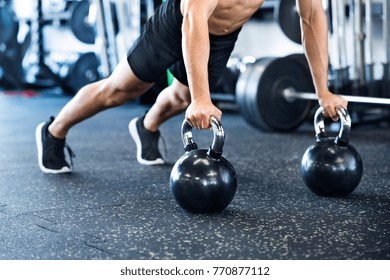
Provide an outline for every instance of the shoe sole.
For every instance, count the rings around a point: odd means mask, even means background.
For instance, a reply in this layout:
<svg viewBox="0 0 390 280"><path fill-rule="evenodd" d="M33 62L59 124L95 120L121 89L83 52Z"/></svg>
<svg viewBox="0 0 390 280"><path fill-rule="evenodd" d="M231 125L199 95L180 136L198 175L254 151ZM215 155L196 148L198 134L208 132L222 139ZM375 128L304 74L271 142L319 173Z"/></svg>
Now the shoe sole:
<svg viewBox="0 0 390 280"><path fill-rule="evenodd" d="M72 171L69 167L66 167L66 166L59 170L51 169L46 168L43 164L43 159L42 161L43 153L42 134L42 129L45 124L44 122L37 126L35 135L36 139L37 148L38 152L38 163L40 168L42 172L46 173L55 174L64 173L68 173Z"/></svg>
<svg viewBox="0 0 390 280"><path fill-rule="evenodd" d="M151 161L146 160L141 157L142 149L140 138L138 133L136 125L136 120L137 122L138 118L134 118L136 119L131 120L128 127L129 131L129 132L131 136L135 142L137 149L137 160L140 164L147 165L158 165L163 164L165 163L163 159L159 158L155 160Z"/></svg>

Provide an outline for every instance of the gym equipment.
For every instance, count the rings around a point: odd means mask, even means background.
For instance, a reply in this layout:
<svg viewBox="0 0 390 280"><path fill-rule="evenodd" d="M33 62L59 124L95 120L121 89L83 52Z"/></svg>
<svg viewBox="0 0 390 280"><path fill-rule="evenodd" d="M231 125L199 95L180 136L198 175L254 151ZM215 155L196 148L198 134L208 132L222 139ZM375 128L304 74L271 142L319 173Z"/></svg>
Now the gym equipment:
<svg viewBox="0 0 390 280"><path fill-rule="evenodd" d="M383 75L382 80L384 84L384 91L386 94L386 96L389 96L390 88L390 38L389 34L390 30L390 19L389 21L390 13L390 4L387 0L383 0L383 17L382 15L383 21L383 48L385 52L385 59L383 63Z"/></svg>
<svg viewBox="0 0 390 280"><path fill-rule="evenodd" d="M366 72L365 59L365 34L363 28L362 9L363 3L362 5L362 0L357 0L353 1L353 5L351 11L352 11L353 25L354 31L355 45L356 53L355 51L356 73L357 83L360 85L366 85L366 77L365 70Z"/></svg>
<svg viewBox="0 0 390 280"><path fill-rule="evenodd" d="M90 0L92 6L94 10L94 26L96 33L96 46L98 50L101 64L100 71L103 77L107 77L111 74L121 58L126 55L129 48L135 41L141 33L143 27L146 19L150 17L154 10L154 3L150 0L117 0L113 1L97 0Z"/></svg>
<svg viewBox="0 0 390 280"><path fill-rule="evenodd" d="M372 97L359 96L343 95L338 95L344 98L348 101L351 102L360 103L371 104L386 105L390 105L390 99L386 98ZM294 100L298 99L309 100L316 100L318 99L315 93L311 92L300 92L296 91L293 87L289 88L285 88L282 93L284 97L288 100Z"/></svg>
<svg viewBox="0 0 390 280"><path fill-rule="evenodd" d="M247 122L255 127L265 131L291 131L303 123L306 119L312 107L312 103L310 100L286 99L283 93L286 88L292 87L297 89L314 91L314 87L312 81L308 65L303 54L295 54L281 58L262 58L251 64L246 64L246 70L241 73L238 79L236 87L236 102L240 111Z"/></svg>
<svg viewBox="0 0 390 280"><path fill-rule="evenodd" d="M286 36L291 40L296 43L301 44L301 35L300 18L297 11L295 0L280 0L279 5L276 10L276 19L279 24L281 29Z"/></svg>
<svg viewBox="0 0 390 280"><path fill-rule="evenodd" d="M359 184L363 173L363 164L360 156L354 147L349 144L349 140L351 125L351 120L347 110L342 108L337 111L341 122L341 128L337 137L328 137L325 131L324 126L323 108L321 106L316 112L314 119L314 124L316 135L316 142L307 148L302 158L301 165L301 175L304 182L309 189L316 194L322 196L344 196L353 192Z"/></svg>
<svg viewBox="0 0 390 280"><path fill-rule="evenodd" d="M46 53L44 43L44 35L43 28L47 23L43 17L43 13L42 0L35 0L35 11L33 19L31 21L31 44L30 46L32 54L30 64L26 72L25 78L26 86L31 87L45 88L59 86L66 92L72 91L71 90L59 74L54 72L52 68L48 66L46 58Z"/></svg>
<svg viewBox="0 0 390 280"><path fill-rule="evenodd" d="M227 63L226 67L221 76L217 82L215 88L211 89L211 97L212 101L218 103L218 105L225 105L231 103L236 103L236 99L235 95L237 82L242 72L246 71L246 65L254 63L256 60L256 58L252 56L246 56L242 57L238 55L232 55L229 59Z"/></svg>
<svg viewBox="0 0 390 280"><path fill-rule="evenodd" d="M373 37L372 10L372 0L366 0L365 3L365 15L366 37L366 49L367 57L365 66L366 70L366 79L367 83L369 83L374 80L374 73L373 52Z"/></svg>
<svg viewBox="0 0 390 280"><path fill-rule="evenodd" d="M193 141L192 132L192 128L186 120L183 121L181 129L182 133L182 138L184 145L185 153L175 164L171 172L170 179L170 187L175 199L180 206L187 211L194 213L212 213L224 210L230 203L235 196L237 185L237 176L233 167L227 159L222 156L222 150L225 136L223 128L218 118L212 117L210 121L214 134L214 138L210 149L198 149L197 144Z"/></svg>
<svg viewBox="0 0 390 280"><path fill-rule="evenodd" d="M277 58L261 58L252 63L245 64L244 70L242 70L237 81L234 99L240 112L246 121L253 126L264 131L289 131L293 130L299 126L311 115L312 109L318 98L315 93L309 66L304 54L292 54L285 57ZM375 105L379 107L383 107L383 105L390 105L390 99L381 97L386 95L386 85L389 80L377 80L358 87L353 87L350 85L343 84L341 88L334 87L341 84L337 82L329 85L330 90L352 103L357 103ZM342 75L344 69L339 69L338 74ZM347 79L349 75L337 77ZM384 65L384 76L387 73ZM309 91L301 90L304 88L309 89ZM223 101L229 101L225 97Z"/></svg>
<svg viewBox="0 0 390 280"><path fill-rule="evenodd" d="M211 97L212 101L221 106L221 102L228 103L235 103L235 94L237 81L241 73L241 68L245 67L243 61L246 57L242 58L236 55L232 55L229 59L226 66L225 70L221 74L217 82L211 90Z"/></svg>
<svg viewBox="0 0 390 280"><path fill-rule="evenodd" d="M22 60L25 53L25 48L26 44L29 44L29 34L25 34L20 43L18 41L19 23L9 1L0 1L0 87L7 89L19 89L23 87L23 82L21 77L23 76Z"/></svg>
<svg viewBox="0 0 390 280"><path fill-rule="evenodd" d="M0 53L0 87L7 89L23 89L23 82L21 78L23 74L22 64L17 48L11 54L7 53Z"/></svg>
<svg viewBox="0 0 390 280"><path fill-rule="evenodd" d="M67 9L72 6L77 1L71 0L42 0L42 7L43 17L45 21L60 21L67 22L71 16L71 12ZM31 21L34 17L34 1L18 0L2 0L5 1L11 2L18 19L22 21Z"/></svg>
<svg viewBox="0 0 390 280"><path fill-rule="evenodd" d="M346 30L346 26L345 5L344 1L335 1L331 0L329 2L330 26L332 27L333 35L333 39L335 47L334 49L330 49L331 53L330 56L334 58L331 66L331 70L335 92L336 94L340 93L338 91L350 85L350 81L348 65L347 61L346 36L347 32Z"/></svg>
<svg viewBox="0 0 390 280"><path fill-rule="evenodd" d="M87 53L81 54L74 64L70 67L69 72L67 79L67 84L73 89L73 93L77 92L80 88L87 84L100 80L101 76L99 72L99 67L100 63L96 55L92 51Z"/></svg>
<svg viewBox="0 0 390 280"><path fill-rule="evenodd" d="M88 0L77 1L74 7L70 20L70 26L72 31L76 38L83 42L87 44L93 44L95 41L95 33L94 26L88 21L89 9L90 5Z"/></svg>
<svg viewBox="0 0 390 280"><path fill-rule="evenodd" d="M11 8L7 3L8 2L0 1L0 44L5 44L9 42L17 36L19 25L14 12L13 12Z"/></svg>
<svg viewBox="0 0 390 280"><path fill-rule="evenodd" d="M223 92L226 93L235 94L235 89L237 81L241 72L240 68L243 63L241 57L236 56L232 55L229 59L224 73L223 72L221 81Z"/></svg>

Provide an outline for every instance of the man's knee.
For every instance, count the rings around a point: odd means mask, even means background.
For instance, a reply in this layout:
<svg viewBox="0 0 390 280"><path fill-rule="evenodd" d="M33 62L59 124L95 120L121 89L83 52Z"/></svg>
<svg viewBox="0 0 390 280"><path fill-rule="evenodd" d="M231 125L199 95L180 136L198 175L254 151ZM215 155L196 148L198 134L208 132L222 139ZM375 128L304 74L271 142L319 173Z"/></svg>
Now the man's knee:
<svg viewBox="0 0 390 280"><path fill-rule="evenodd" d="M124 58L114 70L112 74L106 79L102 80L98 88L99 94L104 100L104 104L108 107L114 107L122 105L129 101L133 100L147 91L153 84L151 83L146 83L137 78L127 63L127 62Z"/></svg>
<svg viewBox="0 0 390 280"><path fill-rule="evenodd" d="M188 107L190 103L191 99L189 89L187 86L175 80L171 86L172 88L172 93L170 97L173 105L181 109L184 109Z"/></svg>
<svg viewBox="0 0 390 280"><path fill-rule="evenodd" d="M94 85L92 84L88 86L94 87L89 91L92 91L96 98L104 107L109 108L115 107L126 104L126 103L134 98L132 94L126 91L125 91L113 84L111 84L107 79L98 82Z"/></svg>

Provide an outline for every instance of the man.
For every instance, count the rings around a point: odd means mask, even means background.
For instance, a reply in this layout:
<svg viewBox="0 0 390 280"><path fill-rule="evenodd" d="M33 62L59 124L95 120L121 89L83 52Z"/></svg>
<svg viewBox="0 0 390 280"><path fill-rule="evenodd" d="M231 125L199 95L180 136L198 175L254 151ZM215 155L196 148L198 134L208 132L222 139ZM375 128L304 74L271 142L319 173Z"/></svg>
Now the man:
<svg viewBox="0 0 390 280"><path fill-rule="evenodd" d="M132 120L129 125L129 130L137 145L137 160L142 164L160 164L164 162L158 149L159 127L165 120L186 110L185 118L196 129L209 129L209 118L213 115L220 119L223 113L211 102L210 90L224 69L242 26L261 6L264 0L168 0L161 5L147 24L145 31L129 50L127 59L122 59L109 78L84 86L60 112L56 118L37 126L36 132L39 166L44 173L60 173L71 172L72 168L66 160L64 151L66 147L72 156L71 149L65 144L65 137L72 126L106 109L124 104L147 91L169 67L175 78L172 84L161 92L152 108L143 117ZM337 120L336 107L347 107L347 101L329 92L327 85L328 57L327 34L327 20L320 0L297 0L297 6L301 19L303 35L303 44L311 69L313 80L320 104L325 110L326 117Z"/></svg>

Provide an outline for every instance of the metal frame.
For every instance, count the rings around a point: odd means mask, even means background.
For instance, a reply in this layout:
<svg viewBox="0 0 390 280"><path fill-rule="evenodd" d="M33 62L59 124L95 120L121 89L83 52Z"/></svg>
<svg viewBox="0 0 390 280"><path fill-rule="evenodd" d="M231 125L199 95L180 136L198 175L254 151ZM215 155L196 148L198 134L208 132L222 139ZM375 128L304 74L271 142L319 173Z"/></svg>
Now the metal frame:
<svg viewBox="0 0 390 280"><path fill-rule="evenodd" d="M101 60L101 72L103 77L106 77L110 75L118 63L122 56L126 54L128 48L138 37L141 33L141 0L90 0L94 7L95 7L96 15L95 23L97 32L96 45L99 51ZM113 15L111 9L112 2L115 6L119 28L119 32L122 37L122 41L120 43L115 32L113 22ZM145 0L147 5L147 12L149 17L153 12L154 4L152 0Z"/></svg>
<svg viewBox="0 0 390 280"><path fill-rule="evenodd" d="M383 0L383 39L385 54L385 61L383 64L383 79L386 80L390 80L390 38L389 34L390 30L390 22L389 18L390 14L390 4L387 0Z"/></svg>
<svg viewBox="0 0 390 280"><path fill-rule="evenodd" d="M372 0L365 0L365 34L363 28L363 19L362 14L363 0L349 0L351 11L352 27L354 34L353 50L354 52L354 65L352 65L353 77L358 84L363 86L368 82L374 81L373 68L374 64L373 60L372 45ZM334 15L333 23L336 27L336 36L338 60L339 66L336 70L338 78L345 78L343 74L343 60L341 57L345 50L345 45L343 41L344 35L344 25L343 6L345 1L333 0L332 11ZM383 81L390 81L390 38L389 34L390 30L390 4L388 0L382 0L383 10L383 44L385 52L385 61L383 64ZM348 101L354 103L386 105L390 105L390 98L371 97L344 95L339 95ZM317 94L310 92L298 92L292 88L287 88L282 93L286 100L291 102L296 99L313 100L318 100ZM338 82L343 83L344 79Z"/></svg>

